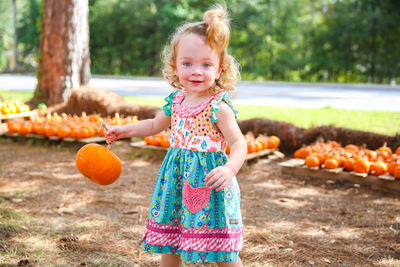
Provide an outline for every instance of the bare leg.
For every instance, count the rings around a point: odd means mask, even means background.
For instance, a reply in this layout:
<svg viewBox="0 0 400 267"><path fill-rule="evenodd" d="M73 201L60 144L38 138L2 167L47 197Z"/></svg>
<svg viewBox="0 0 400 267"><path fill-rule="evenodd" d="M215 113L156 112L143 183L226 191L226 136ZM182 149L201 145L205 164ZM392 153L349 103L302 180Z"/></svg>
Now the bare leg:
<svg viewBox="0 0 400 267"><path fill-rule="evenodd" d="M217 262L218 267L243 267L243 265L240 258L238 256L238 259L234 262Z"/></svg>
<svg viewBox="0 0 400 267"><path fill-rule="evenodd" d="M181 260L179 255L165 254L164 253L161 257L161 260L160 267L179 267L181 263Z"/></svg>

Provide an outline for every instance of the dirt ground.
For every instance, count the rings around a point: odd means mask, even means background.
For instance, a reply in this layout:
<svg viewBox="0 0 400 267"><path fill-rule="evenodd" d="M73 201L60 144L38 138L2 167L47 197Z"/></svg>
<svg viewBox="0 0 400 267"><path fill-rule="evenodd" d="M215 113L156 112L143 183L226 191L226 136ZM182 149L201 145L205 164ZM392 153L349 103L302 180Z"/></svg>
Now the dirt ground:
<svg viewBox="0 0 400 267"><path fill-rule="evenodd" d="M160 256L141 251L139 242L143 233L155 179L163 157L162 153L130 148L128 141L121 141L113 146L113 150L123 161L122 175L113 185L100 186L83 177L75 167L75 156L79 147L75 145L55 144L30 140L24 141L0 137L0 266L158 266ZM355 186L349 183L337 183L325 180L283 175L276 161L267 163L262 159L244 166L238 175L242 196L242 211L245 224L244 247L240 255L245 266L400 266L400 194ZM183 266L217 266L213 264L194 264L184 263Z"/></svg>

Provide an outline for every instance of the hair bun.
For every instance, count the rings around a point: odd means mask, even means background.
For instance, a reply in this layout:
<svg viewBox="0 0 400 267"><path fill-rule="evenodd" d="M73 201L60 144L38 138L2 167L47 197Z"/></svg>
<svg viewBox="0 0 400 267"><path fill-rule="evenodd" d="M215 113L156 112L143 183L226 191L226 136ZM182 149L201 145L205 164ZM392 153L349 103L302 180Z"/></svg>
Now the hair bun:
<svg viewBox="0 0 400 267"><path fill-rule="evenodd" d="M207 27L206 33L210 46L219 51L225 50L229 44L230 34L229 21L228 14L226 6L220 5L218 4L212 9L205 12L203 16L203 20Z"/></svg>

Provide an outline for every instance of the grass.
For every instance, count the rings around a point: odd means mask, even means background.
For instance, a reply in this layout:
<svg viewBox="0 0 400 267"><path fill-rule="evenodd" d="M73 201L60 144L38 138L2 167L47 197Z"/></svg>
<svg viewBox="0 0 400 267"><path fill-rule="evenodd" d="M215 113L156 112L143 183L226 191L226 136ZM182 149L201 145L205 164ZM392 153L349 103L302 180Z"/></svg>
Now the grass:
<svg viewBox="0 0 400 267"><path fill-rule="evenodd" d="M0 98L4 101L8 101L19 100L25 102L31 99L33 95L33 92L29 91L20 91L8 90L4 90L0 89Z"/></svg>
<svg viewBox="0 0 400 267"><path fill-rule="evenodd" d="M273 120L284 121L295 124L297 126L305 128L310 128L322 125L330 125L334 126L373 132L382 134L393 135L400 133L400 112L372 111L368 111L348 110L336 109L328 106L323 108L307 108L285 107L262 106L238 104L234 106L239 110L238 120L245 120L253 118L267 118ZM148 105L162 107L165 102L163 98L129 96L124 98L133 104ZM14 91L0 90L0 97L4 100L14 100L18 99L22 101L28 101L32 96L33 92L25 91Z"/></svg>

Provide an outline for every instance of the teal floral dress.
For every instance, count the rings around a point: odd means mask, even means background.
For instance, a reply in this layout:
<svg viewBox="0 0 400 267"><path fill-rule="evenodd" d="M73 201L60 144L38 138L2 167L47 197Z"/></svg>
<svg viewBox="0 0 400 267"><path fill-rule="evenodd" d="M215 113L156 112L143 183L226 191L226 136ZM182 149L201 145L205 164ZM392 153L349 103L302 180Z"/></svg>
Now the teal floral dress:
<svg viewBox="0 0 400 267"><path fill-rule="evenodd" d="M216 115L219 109L218 103L225 101L236 114L236 110L232 105L227 92L220 92L210 97L198 106L187 108L180 105L184 99L184 92L174 92L166 98L167 103L163 108L166 115L171 117L171 145L163 162L157 178L152 198L147 225L143 237L143 249L148 252L178 254L182 260L193 262L198 261L207 262L234 262L237 258L243 243L243 225L240 208L240 190L235 176L231 181L229 185L221 191L211 190L206 184L204 179L211 170L226 163L228 158L225 152L226 144L221 133L214 126L218 119Z"/></svg>

